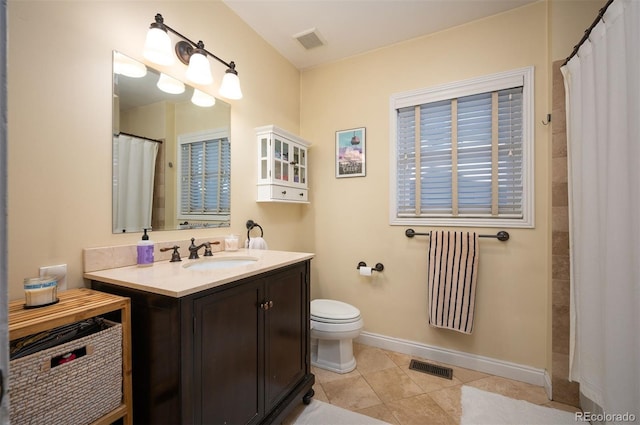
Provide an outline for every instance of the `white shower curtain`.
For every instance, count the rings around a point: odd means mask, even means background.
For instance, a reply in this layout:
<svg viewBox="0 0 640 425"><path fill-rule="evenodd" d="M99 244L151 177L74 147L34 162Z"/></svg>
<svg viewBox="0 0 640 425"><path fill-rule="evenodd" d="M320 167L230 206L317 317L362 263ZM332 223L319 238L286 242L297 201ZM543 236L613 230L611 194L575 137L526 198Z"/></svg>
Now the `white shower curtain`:
<svg viewBox="0 0 640 425"><path fill-rule="evenodd" d="M640 2L636 0L615 0L574 57L562 69L566 88L570 199L571 268L571 362L570 379L579 382L581 393L602 407L607 415L631 413L640 421L640 111ZM622 422L620 416L603 417L607 423Z"/></svg>
<svg viewBox="0 0 640 425"><path fill-rule="evenodd" d="M151 223L155 166L159 143L121 134L113 138L113 232L139 232L145 229L151 229Z"/></svg>

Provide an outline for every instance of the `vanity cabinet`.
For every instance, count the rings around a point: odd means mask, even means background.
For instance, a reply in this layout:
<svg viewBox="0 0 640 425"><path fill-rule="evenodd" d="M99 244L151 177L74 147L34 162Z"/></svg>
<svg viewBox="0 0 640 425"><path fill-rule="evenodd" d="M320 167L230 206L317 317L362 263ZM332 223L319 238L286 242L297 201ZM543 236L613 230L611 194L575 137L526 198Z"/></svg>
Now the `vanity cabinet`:
<svg viewBox="0 0 640 425"><path fill-rule="evenodd" d="M256 128L258 148L258 169L257 202L279 202L308 203L308 150L310 143L291 133L272 125Z"/></svg>
<svg viewBox="0 0 640 425"><path fill-rule="evenodd" d="M132 298L133 390L133 417L135 423L242 424L280 423L300 401L308 402L313 393L314 376L310 373L309 332L309 260L178 298L127 288L116 284L92 281L92 288Z"/></svg>

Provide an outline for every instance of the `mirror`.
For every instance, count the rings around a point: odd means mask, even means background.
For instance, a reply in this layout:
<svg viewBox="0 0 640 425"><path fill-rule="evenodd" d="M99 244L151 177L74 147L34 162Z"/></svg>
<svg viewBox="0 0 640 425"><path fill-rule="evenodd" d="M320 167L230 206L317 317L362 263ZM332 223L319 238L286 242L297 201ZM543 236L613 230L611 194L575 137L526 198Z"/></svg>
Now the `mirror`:
<svg viewBox="0 0 640 425"><path fill-rule="evenodd" d="M154 231L213 227L228 227L230 219L230 105L222 100L214 98L114 50L113 73L113 205L112 233L141 232L145 227ZM167 91L158 89L159 84ZM175 93L183 88L183 93Z"/></svg>

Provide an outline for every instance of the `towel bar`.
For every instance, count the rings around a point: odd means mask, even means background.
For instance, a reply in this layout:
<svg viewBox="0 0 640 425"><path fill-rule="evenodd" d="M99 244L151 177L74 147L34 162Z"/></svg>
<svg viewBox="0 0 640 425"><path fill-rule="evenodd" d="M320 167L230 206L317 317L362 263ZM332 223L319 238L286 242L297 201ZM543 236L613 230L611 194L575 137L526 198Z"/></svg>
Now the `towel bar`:
<svg viewBox="0 0 640 425"><path fill-rule="evenodd" d="M503 242L509 240L510 236L508 232L506 231L498 231L497 234L493 235L479 235L479 237L484 238L495 238ZM405 231L405 235L410 238L411 238L417 235L424 236L428 236L431 234L429 233L418 233L416 232L412 229L408 229Z"/></svg>
<svg viewBox="0 0 640 425"><path fill-rule="evenodd" d="M262 237L264 236L264 232L262 227L257 223L252 220L248 220L246 223L247 233L247 240L251 241L250 240L250 232L254 227L258 227L261 231L261 233L260 237Z"/></svg>

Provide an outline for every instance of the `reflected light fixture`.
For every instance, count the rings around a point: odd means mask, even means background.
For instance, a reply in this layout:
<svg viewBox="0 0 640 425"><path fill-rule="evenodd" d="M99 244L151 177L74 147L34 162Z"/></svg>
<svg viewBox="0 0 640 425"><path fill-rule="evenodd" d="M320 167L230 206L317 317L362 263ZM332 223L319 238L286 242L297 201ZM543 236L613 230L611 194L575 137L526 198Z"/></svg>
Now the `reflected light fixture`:
<svg viewBox="0 0 640 425"><path fill-rule="evenodd" d="M147 73L147 69L145 65L119 52L114 52L114 72L128 77L135 78L139 78L144 77Z"/></svg>
<svg viewBox="0 0 640 425"><path fill-rule="evenodd" d="M192 103L198 106L203 107L210 107L215 105L215 97L209 95L199 90L194 88L194 92L191 99Z"/></svg>
<svg viewBox="0 0 640 425"><path fill-rule="evenodd" d="M157 87L164 92L171 94L180 94L185 91L185 87L184 83L172 77L171 77L164 73L161 73L159 79L157 83Z"/></svg>
<svg viewBox="0 0 640 425"><path fill-rule="evenodd" d="M221 63L227 67L219 92L221 96L234 100L243 98L234 61L226 62L204 48L204 43L200 40L197 44L164 23L162 15L158 13L155 17L155 21L150 26L146 40L143 54L145 58L159 65L171 65L174 60L168 31L182 39L175 46L175 53L180 61L188 66L186 74L187 79L199 85L210 85L213 81L209 62L206 58L210 57Z"/></svg>

